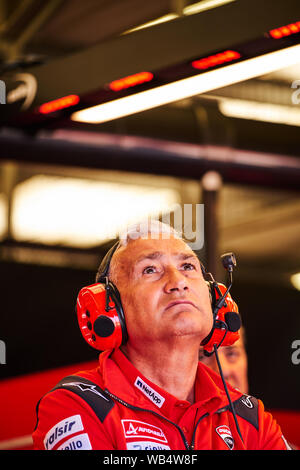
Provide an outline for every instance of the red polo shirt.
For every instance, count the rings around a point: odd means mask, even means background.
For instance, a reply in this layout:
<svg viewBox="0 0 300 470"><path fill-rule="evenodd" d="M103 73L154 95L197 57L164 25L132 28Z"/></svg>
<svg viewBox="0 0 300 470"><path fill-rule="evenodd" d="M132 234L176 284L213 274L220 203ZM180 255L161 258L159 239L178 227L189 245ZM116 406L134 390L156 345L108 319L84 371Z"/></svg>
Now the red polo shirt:
<svg viewBox="0 0 300 470"><path fill-rule="evenodd" d="M34 445L35 449L64 450L96 449L101 450L188 450L213 449L217 450L264 449L287 449L286 444L279 427L270 414L265 412L261 401L242 394L228 385L229 393L234 404L242 438L239 436L233 416L228 406L228 401L220 376L199 362L195 384L195 403L178 399L144 377L130 362L120 350L101 353L98 368L88 371L81 371L68 378L64 378L56 387L42 398L39 404L37 426L33 434Z"/></svg>

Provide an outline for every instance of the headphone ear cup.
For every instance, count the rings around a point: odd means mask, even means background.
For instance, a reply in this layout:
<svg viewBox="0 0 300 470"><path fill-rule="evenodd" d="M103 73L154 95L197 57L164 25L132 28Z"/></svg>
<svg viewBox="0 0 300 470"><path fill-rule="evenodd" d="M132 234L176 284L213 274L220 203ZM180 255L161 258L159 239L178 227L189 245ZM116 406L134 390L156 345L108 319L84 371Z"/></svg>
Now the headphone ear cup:
<svg viewBox="0 0 300 470"><path fill-rule="evenodd" d="M119 293L115 286L109 282L108 284L98 283L82 288L78 294L76 306L78 323L82 334L88 344L99 351L117 348L126 342L128 338L124 314ZM107 304L107 291L109 295L109 301Z"/></svg>
<svg viewBox="0 0 300 470"><path fill-rule="evenodd" d="M224 318L226 323L228 327L228 331L231 332L237 332L241 327L241 319L239 314L235 312L230 311L230 312L225 313Z"/></svg>
<svg viewBox="0 0 300 470"><path fill-rule="evenodd" d="M110 281L108 283L110 296L115 307L115 309L118 315L118 320L120 324L122 332L122 340L121 344L125 344L126 343L128 339L128 335L126 326L125 317L121 300L120 294L116 286Z"/></svg>
<svg viewBox="0 0 300 470"><path fill-rule="evenodd" d="M213 348L214 344L218 345L227 346L231 345L239 339L239 330L241 326L241 319L239 314L237 305L233 300L229 292L226 296L224 305L215 313L218 298L223 296L227 289L225 285L207 281L208 286L210 290L212 310L213 314L213 326L210 332L204 340L202 340L201 344L204 350L210 353Z"/></svg>
<svg viewBox="0 0 300 470"><path fill-rule="evenodd" d="M112 336L115 330L115 324L112 319L105 315L99 315L96 319L93 326L93 329L96 335L102 338L106 338Z"/></svg>

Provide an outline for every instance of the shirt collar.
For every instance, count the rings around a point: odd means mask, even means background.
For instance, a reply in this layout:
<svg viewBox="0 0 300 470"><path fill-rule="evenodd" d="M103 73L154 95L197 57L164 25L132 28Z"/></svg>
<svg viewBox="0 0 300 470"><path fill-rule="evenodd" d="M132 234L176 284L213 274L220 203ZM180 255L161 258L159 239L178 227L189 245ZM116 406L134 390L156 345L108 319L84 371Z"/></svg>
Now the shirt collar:
<svg viewBox="0 0 300 470"><path fill-rule="evenodd" d="M174 411L181 413L190 406L203 407L204 412L212 412L227 404L227 399L221 381L220 376L201 363L198 364L197 374L195 384L195 402L192 406L188 401L178 399L150 381L138 371L121 350L118 349L114 351L108 351L100 354L100 369L103 375L105 385L109 392L132 406L147 409L173 417Z"/></svg>
<svg viewBox="0 0 300 470"><path fill-rule="evenodd" d="M165 413L165 407L170 403L171 407L177 399L146 378L129 360L121 350L117 349L110 354L110 357L106 356L100 357L100 364L104 378L105 384L107 388L111 393L120 398L130 405L146 409L150 408L157 412Z"/></svg>

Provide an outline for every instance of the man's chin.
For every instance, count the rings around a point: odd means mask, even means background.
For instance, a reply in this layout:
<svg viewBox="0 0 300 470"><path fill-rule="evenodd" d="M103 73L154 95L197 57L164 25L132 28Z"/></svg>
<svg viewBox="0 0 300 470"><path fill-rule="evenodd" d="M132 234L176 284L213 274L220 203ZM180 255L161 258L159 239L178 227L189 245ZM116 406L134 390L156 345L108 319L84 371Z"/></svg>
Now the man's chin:
<svg viewBox="0 0 300 470"><path fill-rule="evenodd" d="M184 337L193 337L201 338L201 340L206 337L209 332L206 334L207 329L203 325L199 324L199 318L193 316L189 311L189 314L185 313L178 313L172 320L172 325L170 331L173 336Z"/></svg>

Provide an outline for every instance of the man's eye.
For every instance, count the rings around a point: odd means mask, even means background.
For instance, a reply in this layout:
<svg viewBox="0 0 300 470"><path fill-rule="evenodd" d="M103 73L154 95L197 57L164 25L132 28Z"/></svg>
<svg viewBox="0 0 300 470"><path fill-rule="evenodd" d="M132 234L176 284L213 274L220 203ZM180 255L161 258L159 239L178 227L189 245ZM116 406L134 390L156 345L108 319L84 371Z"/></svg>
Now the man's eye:
<svg viewBox="0 0 300 470"><path fill-rule="evenodd" d="M194 270L196 269L195 265L194 265L190 263L184 263L182 267L183 267L184 270Z"/></svg>
<svg viewBox="0 0 300 470"><path fill-rule="evenodd" d="M235 361L239 359L240 353L238 350L234 349L231 350L227 351L226 352L226 358L231 361Z"/></svg>
<svg viewBox="0 0 300 470"><path fill-rule="evenodd" d="M153 266L147 266L145 269L144 267L143 274L151 274L156 272L156 268Z"/></svg>

